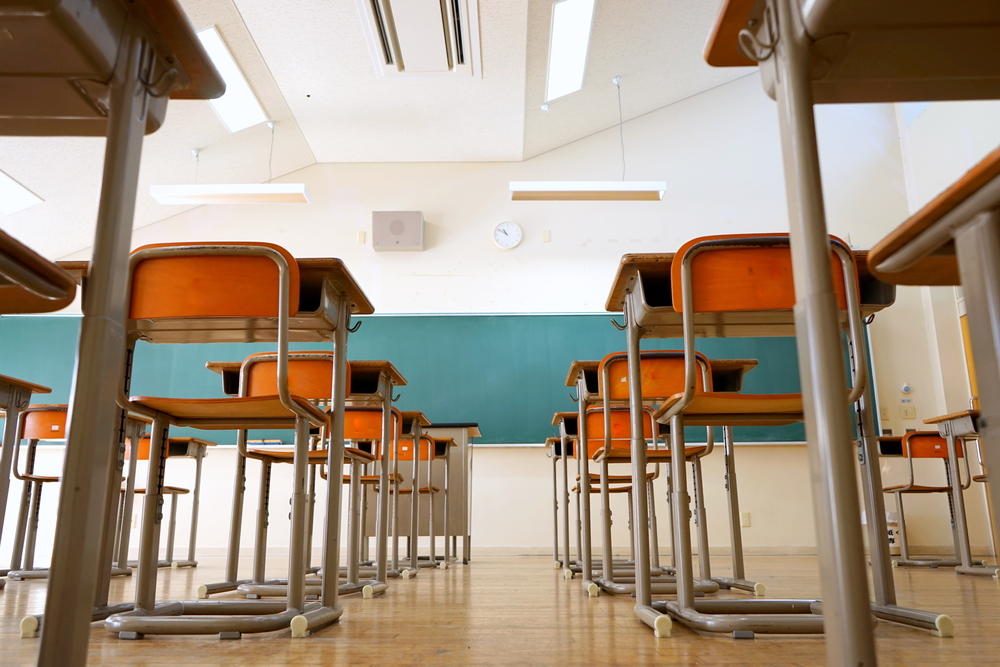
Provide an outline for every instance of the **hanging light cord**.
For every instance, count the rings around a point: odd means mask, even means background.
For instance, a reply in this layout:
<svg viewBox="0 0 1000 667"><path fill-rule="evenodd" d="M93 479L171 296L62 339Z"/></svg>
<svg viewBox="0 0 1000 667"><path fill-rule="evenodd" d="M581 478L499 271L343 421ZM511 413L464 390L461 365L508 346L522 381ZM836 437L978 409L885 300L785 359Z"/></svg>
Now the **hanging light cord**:
<svg viewBox="0 0 1000 667"><path fill-rule="evenodd" d="M273 157L274 135L274 121L268 121L268 125L271 131L270 146L269 153L268 168L269 176L268 181L269 185L272 181L272 163Z"/></svg>
<svg viewBox="0 0 1000 667"><path fill-rule="evenodd" d="M621 94L620 77L617 76L613 78L613 83L616 85L617 91L619 114L619 131L621 151L622 161L622 181L626 180L625 179L626 163L624 142L623 139L623 119L621 99Z"/></svg>

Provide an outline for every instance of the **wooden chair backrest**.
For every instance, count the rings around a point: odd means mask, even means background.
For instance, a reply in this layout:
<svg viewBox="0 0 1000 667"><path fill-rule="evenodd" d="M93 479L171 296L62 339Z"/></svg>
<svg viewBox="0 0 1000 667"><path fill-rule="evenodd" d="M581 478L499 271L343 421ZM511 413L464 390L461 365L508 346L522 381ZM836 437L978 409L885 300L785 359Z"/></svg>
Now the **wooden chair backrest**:
<svg viewBox="0 0 1000 667"><path fill-rule="evenodd" d="M422 436L419 449L419 461L433 461L435 458L435 444L433 439L428 436ZM399 441L399 461L412 461L415 449L413 440L404 439Z"/></svg>
<svg viewBox="0 0 1000 667"><path fill-rule="evenodd" d="M911 432L905 434L902 441L902 450L903 456L914 458L948 459L947 440L935 432ZM964 457L964 449L961 441L956 441L956 452L958 457Z"/></svg>
<svg viewBox="0 0 1000 667"><path fill-rule="evenodd" d="M345 418L344 435L345 439L352 440L381 441L382 437L382 411L381 407L357 406L346 406L345 411ZM398 439L401 426L401 419L398 411L394 407L391 411L392 429ZM376 449L379 454L382 450Z"/></svg>
<svg viewBox="0 0 1000 667"><path fill-rule="evenodd" d="M796 305L790 246L735 247L701 248L691 261L693 312L728 312L774 310L790 310ZM788 234L769 234L726 235L696 238L686 243L677 251L671 266L671 285L673 306L676 312L683 312L682 271L683 260L689 251L705 241L730 240L734 242L764 237L788 237ZM834 288L840 309L847 309L847 303L841 260L831 250L831 269ZM841 240L831 236L832 241L847 247Z"/></svg>
<svg viewBox="0 0 1000 667"><path fill-rule="evenodd" d="M613 448L629 448L631 443L631 420L629 407L610 407L611 440ZM587 437L587 455L591 457L605 446L604 412L601 406L587 409L586 417ZM647 440L651 440L653 436L653 421L650 412L643 411L643 437Z"/></svg>
<svg viewBox="0 0 1000 667"><path fill-rule="evenodd" d="M132 270L129 309L129 319L146 319L196 317L277 317L279 301L279 267L270 257L212 254L208 247L204 254L148 258L139 260ZM230 242L206 242L195 244L153 244L140 247L133 254L149 249L194 245L219 246L250 246L271 248L284 256L289 268L289 314L297 313L299 301L299 267L293 256L285 249L270 243Z"/></svg>
<svg viewBox="0 0 1000 667"><path fill-rule="evenodd" d="M319 352L290 352L288 358L288 384L289 394L310 400L330 399L332 395L333 353L326 351ZM255 361L251 361L257 358L270 356L274 357L277 353L259 353L248 356L244 369L247 376L244 380L247 396L273 396L278 394L277 381L277 358ZM348 363L346 381L350 387L350 367ZM323 355L323 359L309 358L317 355Z"/></svg>
<svg viewBox="0 0 1000 667"><path fill-rule="evenodd" d="M33 407L60 408L56 409L29 410L25 412L23 427L21 438L27 440L64 440L66 436L66 425L68 413L68 406L35 406Z"/></svg>
<svg viewBox="0 0 1000 667"><path fill-rule="evenodd" d="M643 351L640 355L640 369L643 399L663 399L684 391L685 383L685 363L683 350L677 351ZM603 376L605 366L609 375L609 399L614 400L624 400L629 399L628 365L626 352L617 352L607 356L602 360L599 373ZM702 393L706 390L701 373L697 373L696 392ZM709 372L709 385L707 391L711 391L710 361L700 353L696 353L699 359L705 363Z"/></svg>

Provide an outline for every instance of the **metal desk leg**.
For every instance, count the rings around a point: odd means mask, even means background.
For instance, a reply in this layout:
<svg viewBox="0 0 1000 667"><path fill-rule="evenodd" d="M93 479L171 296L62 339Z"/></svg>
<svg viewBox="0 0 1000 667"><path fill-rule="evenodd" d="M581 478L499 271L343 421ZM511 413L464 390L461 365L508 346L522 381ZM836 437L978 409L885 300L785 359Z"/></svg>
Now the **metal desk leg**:
<svg viewBox="0 0 1000 667"><path fill-rule="evenodd" d="M559 511L558 492L557 471L558 459L553 452L551 457L552 461L553 515L553 562L556 569L561 568L564 564L560 557L559 542ZM568 565L568 558L566 564Z"/></svg>
<svg viewBox="0 0 1000 667"><path fill-rule="evenodd" d="M376 582L386 583L388 576L388 535L389 513L389 488L388 465L391 453L390 448L393 431L392 424L391 399L392 385L387 381L383 380L382 430L381 447L381 460L379 464L379 484L378 503L376 513Z"/></svg>
<svg viewBox="0 0 1000 667"><path fill-rule="evenodd" d="M451 561L450 538L450 525L451 511L449 483L450 475L450 458L451 446L449 445L445 448L444 469L443 494L442 503L443 501L443 529L444 551L442 569L447 569ZM568 562L568 552L566 558Z"/></svg>
<svg viewBox="0 0 1000 667"><path fill-rule="evenodd" d="M562 478L562 532L563 552L565 555L565 561L563 564L564 576L572 577L572 570L570 569L573 562L570 556L570 539L569 535L570 527L570 520L569 507L570 495L568 481L568 456L567 439L563 428L561 426Z"/></svg>
<svg viewBox="0 0 1000 667"><path fill-rule="evenodd" d="M187 562L186 565L193 567L197 565L196 554L197 533L200 510L200 496L203 461L205 453L204 446L201 446L196 457L196 479L193 491L191 511L191 523L190 527Z"/></svg>
<svg viewBox="0 0 1000 667"><path fill-rule="evenodd" d="M120 531L120 538L118 543L117 568L123 571L128 569L128 555L131 531L131 519L134 506L135 488L135 482L138 454L137 456L138 441L141 437L141 433L137 434L133 433L129 441L129 465L126 477L126 486L122 506L122 514L119 521Z"/></svg>
<svg viewBox="0 0 1000 667"><path fill-rule="evenodd" d="M997 577L1000 570L997 566L988 566L976 565L972 559L961 477L958 463L956 439L954 434L949 433L947 437L948 455L948 464L951 480L951 496L953 508L954 533L958 548L958 555L962 564L955 569L958 574ZM968 457L969 453L963 442L964 455Z"/></svg>
<svg viewBox="0 0 1000 667"><path fill-rule="evenodd" d="M588 449L587 445L586 404L583 398L585 394L585 380L581 377L578 381L578 395L580 399L578 403L578 441L580 448L579 462L580 466L579 489L578 501L580 509L580 516L583 557L582 561L583 589L591 598L599 595L599 585L593 581L593 566L591 528L591 493ZM610 561L609 554L604 557Z"/></svg>
<svg viewBox="0 0 1000 667"><path fill-rule="evenodd" d="M796 300L795 314L804 410L813 478L818 480L814 493L827 654L830 664L861 666L876 665L876 654L868 600L863 543L860 526L854 464L850 445L852 438L845 396L846 390L837 308L830 268L830 243L827 235L812 102L808 36L802 23L799 0L769 0L770 8L776 10L778 41L770 60L777 73L776 96L782 137Z"/></svg>
<svg viewBox="0 0 1000 667"><path fill-rule="evenodd" d="M1000 212L996 210L979 215L955 234L955 241L962 285L966 298L970 339L972 343L974 362L980 397L980 417L978 423L979 440L986 469L992 472L1000 471ZM992 517L1000 517L1000 497L990 493L991 513Z"/></svg>
<svg viewBox="0 0 1000 667"><path fill-rule="evenodd" d="M118 382L122 376L125 346L125 287L146 106L156 102L140 82L140 71L153 49L142 24L133 17L127 18L120 55L110 87L108 134L93 258L88 279L70 408L69 427L44 624L37 665L48 667L81 667L85 666L94 598L102 547L102 523L107 495L108 474L116 428Z"/></svg>
<svg viewBox="0 0 1000 667"><path fill-rule="evenodd" d="M30 502L33 484L31 481L25 480L23 484L22 492L15 532L15 536L9 570L0 570L0 578L6 575L11 571L16 571L22 569L22 559L26 534ZM33 473L36 449L34 445L38 441L30 441L25 469L25 473ZM4 586L0 582L0 590Z"/></svg>
<svg viewBox="0 0 1000 667"><path fill-rule="evenodd" d="M412 475L410 500L411 504L409 536L407 542L410 563L409 567L414 570L419 570L418 544L419 540L419 528L418 524L420 499L419 488L419 453L420 443L419 428L414 435L413 455L411 471Z"/></svg>
<svg viewBox="0 0 1000 667"><path fill-rule="evenodd" d="M17 434L20 411L28 406L30 399L30 393L8 385L6 396L0 395L0 398L6 398L4 404L6 415L3 433L2 447L0 447L0 536L2 536L3 526L9 489L14 449L19 446L17 439ZM0 589L4 588L5 580L0 577Z"/></svg>

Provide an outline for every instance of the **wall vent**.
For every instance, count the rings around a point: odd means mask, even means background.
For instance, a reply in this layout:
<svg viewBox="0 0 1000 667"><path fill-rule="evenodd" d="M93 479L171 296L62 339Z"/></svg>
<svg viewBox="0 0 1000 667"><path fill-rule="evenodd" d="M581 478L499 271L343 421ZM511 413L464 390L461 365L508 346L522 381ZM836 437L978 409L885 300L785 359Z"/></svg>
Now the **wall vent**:
<svg viewBox="0 0 1000 667"><path fill-rule="evenodd" d="M468 77L480 77L479 30L477 0L357 0L366 36L379 78L418 77L439 78Z"/></svg>

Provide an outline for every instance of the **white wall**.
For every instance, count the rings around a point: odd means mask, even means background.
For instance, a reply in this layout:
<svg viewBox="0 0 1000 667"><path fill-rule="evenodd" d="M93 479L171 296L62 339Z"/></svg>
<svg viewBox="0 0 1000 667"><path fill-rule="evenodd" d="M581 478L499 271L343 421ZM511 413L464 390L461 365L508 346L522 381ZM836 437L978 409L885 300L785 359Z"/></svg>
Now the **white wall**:
<svg viewBox="0 0 1000 667"><path fill-rule="evenodd" d="M787 219L776 110L752 75L624 124L629 178L667 180L665 201L653 203L510 202L508 180L614 179L620 168L617 127L520 163L318 164L279 179L306 182L313 198L309 205L284 206L202 207L135 231L134 244L186 240L264 240L279 243L298 255L342 257L381 313L601 312L619 258L626 252L670 251L696 235L787 230ZM907 168L894 105L860 105L817 108L823 178L830 230L861 248L870 247L978 156L982 140L959 158L937 161L938 152L964 150L965 143L936 145L932 120L989 136L990 109L934 104L901 137L910 144ZM898 432L967 399L961 395L961 363L953 363L957 344L946 291L925 297L918 288L901 288L896 305L879 314L871 328L879 403L888 409L887 426ZM548 462L540 450L483 449L476 460L473 542L484 547L544 548L551 540ZM741 496L753 523L744 536L749 549L791 551L815 548L805 448L792 446L739 448ZM375 253L370 246L371 210L422 210L428 223L428 249L422 253ZM224 450L213 454L205 473L213 482L213 501L206 500L202 545L218 549L226 544L231 465ZM943 499L920 499L908 510L914 544L946 549L951 542ZM718 483L720 459L706 460L713 546L727 546L726 513ZM489 239L493 226L510 219L524 227L525 241L514 251L498 251ZM913 386L918 422L899 420L900 387L905 380ZM979 503L971 499L974 546L989 544ZM905 473L896 461L883 464L888 485ZM277 520L272 523L273 544L281 545L287 533ZM615 528L616 545L627 546L623 520ZM367 245L355 243L358 231L369 232ZM541 244L541 231L551 230L552 243Z"/></svg>

